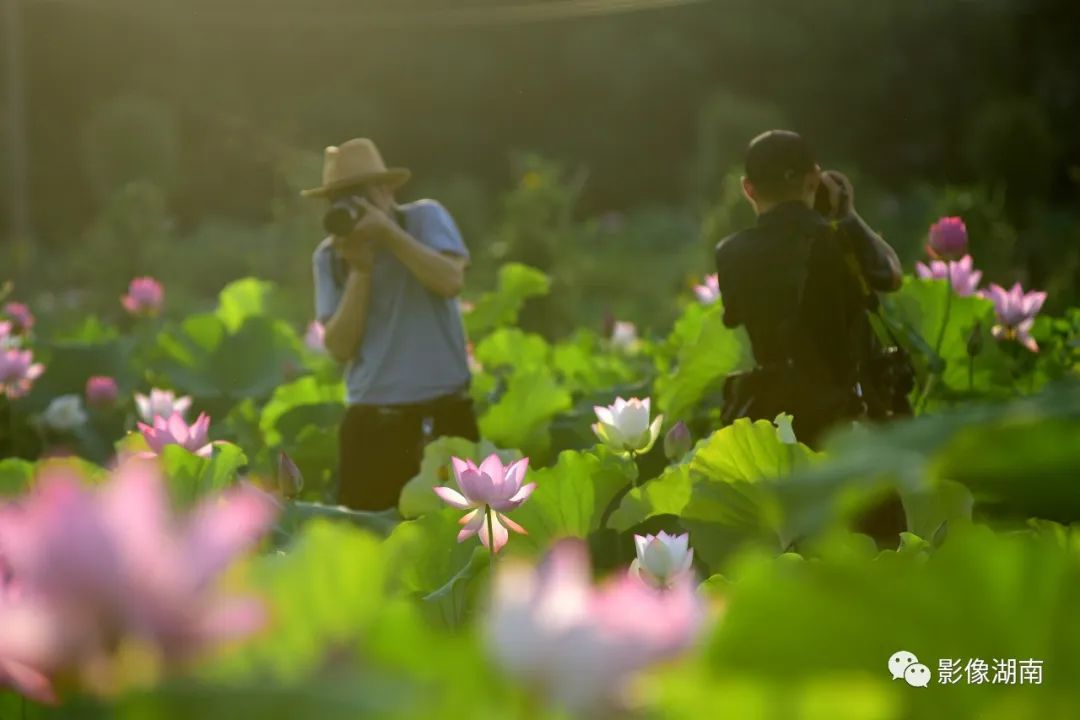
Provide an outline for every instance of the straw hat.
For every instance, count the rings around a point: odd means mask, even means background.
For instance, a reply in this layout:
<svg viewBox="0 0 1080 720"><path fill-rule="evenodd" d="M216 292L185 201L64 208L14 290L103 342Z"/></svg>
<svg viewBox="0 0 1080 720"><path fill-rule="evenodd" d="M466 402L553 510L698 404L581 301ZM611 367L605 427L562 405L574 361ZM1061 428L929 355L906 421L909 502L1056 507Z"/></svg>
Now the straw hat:
<svg viewBox="0 0 1080 720"><path fill-rule="evenodd" d="M320 187L302 191L302 197L324 197L336 190L372 181L380 181L393 189L405 185L412 173L405 168L387 168L376 146L370 139L360 138L350 140L338 146L330 146L325 149L322 183Z"/></svg>

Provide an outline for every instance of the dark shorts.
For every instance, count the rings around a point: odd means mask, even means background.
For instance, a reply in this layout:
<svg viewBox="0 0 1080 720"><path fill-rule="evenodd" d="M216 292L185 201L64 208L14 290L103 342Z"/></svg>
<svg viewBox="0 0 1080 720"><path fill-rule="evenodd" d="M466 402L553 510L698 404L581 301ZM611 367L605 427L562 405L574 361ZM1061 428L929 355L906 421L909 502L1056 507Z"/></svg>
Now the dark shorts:
<svg viewBox="0 0 1080 720"><path fill-rule="evenodd" d="M352 404L347 410L340 429L339 503L355 510L378 511L396 507L402 487L419 472L425 438L430 439L447 436L464 438L475 442L480 439L472 402L465 392L416 405L379 407ZM424 433L425 424L429 426L429 434Z"/></svg>

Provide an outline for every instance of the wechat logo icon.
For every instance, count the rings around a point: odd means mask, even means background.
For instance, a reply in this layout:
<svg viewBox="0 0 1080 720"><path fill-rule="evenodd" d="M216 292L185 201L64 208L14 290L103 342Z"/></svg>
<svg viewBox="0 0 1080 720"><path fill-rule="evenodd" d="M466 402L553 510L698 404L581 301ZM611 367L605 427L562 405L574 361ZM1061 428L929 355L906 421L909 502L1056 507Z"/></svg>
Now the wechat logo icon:
<svg viewBox="0 0 1080 720"><path fill-rule="evenodd" d="M888 669L893 680L903 680L913 687L926 687L930 684L932 676L930 669L925 665L919 663L918 659L913 653L906 651L898 651L889 658Z"/></svg>

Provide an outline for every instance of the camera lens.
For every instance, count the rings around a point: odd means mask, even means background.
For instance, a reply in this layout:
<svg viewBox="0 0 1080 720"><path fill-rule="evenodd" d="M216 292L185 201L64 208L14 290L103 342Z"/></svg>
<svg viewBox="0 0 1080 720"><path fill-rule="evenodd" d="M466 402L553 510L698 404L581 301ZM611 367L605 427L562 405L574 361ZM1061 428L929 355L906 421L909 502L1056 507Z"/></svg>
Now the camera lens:
<svg viewBox="0 0 1080 720"><path fill-rule="evenodd" d="M348 207L340 206L334 206L328 210L323 219L323 226L325 231L331 235L338 236L345 236L351 233L356 224L357 220L355 212Z"/></svg>

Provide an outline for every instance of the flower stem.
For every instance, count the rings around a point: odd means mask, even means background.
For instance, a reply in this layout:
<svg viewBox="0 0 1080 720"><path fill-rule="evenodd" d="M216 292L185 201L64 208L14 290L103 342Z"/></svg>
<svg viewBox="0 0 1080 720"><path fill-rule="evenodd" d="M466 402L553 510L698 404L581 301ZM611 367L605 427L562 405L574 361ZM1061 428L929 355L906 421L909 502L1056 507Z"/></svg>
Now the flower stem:
<svg viewBox="0 0 1080 720"><path fill-rule="evenodd" d="M950 274L945 283L945 307L942 322L934 348L934 354L940 360L940 355L946 332L950 320L953 291ZM920 414L929 396L941 373L931 373L928 377L915 409L916 414Z"/></svg>
<svg viewBox="0 0 1080 720"><path fill-rule="evenodd" d="M949 322L951 313L951 309L953 294L951 280L947 280L945 288L946 296L945 308L941 327L935 344L934 353L940 357L941 349Z"/></svg>
<svg viewBox="0 0 1080 720"><path fill-rule="evenodd" d="M969 357L968 375L969 385L969 392L973 392L974 388L974 365L975 359L973 355Z"/></svg>
<svg viewBox="0 0 1080 720"><path fill-rule="evenodd" d="M492 570L494 569L495 557L495 549L492 512L490 505L485 505L485 511L488 534L489 560L489 565Z"/></svg>

